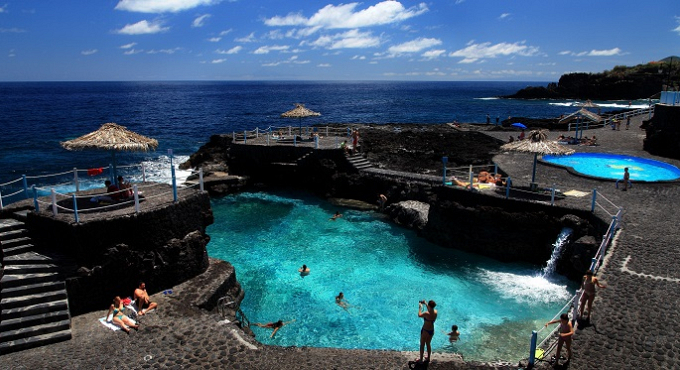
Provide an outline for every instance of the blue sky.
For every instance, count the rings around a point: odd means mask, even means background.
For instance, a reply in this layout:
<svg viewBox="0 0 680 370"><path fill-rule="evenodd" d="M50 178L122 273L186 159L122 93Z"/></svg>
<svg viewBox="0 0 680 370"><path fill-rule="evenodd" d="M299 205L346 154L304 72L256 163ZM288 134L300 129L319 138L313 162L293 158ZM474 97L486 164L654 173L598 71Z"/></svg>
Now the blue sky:
<svg viewBox="0 0 680 370"><path fill-rule="evenodd" d="M0 1L0 81L123 81L146 80L404 80L557 81L562 74L572 72L600 72L618 65L634 65L680 54L680 0L633 1L563 0L493 0L379 1L351 2L282 0L6 0Z"/></svg>

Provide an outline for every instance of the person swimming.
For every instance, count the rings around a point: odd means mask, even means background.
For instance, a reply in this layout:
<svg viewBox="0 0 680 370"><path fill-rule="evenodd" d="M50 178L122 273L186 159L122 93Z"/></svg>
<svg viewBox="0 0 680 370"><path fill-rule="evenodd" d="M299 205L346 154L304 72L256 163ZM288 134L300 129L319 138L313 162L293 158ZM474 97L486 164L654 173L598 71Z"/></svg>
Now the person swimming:
<svg viewBox="0 0 680 370"><path fill-rule="evenodd" d="M339 218L343 216L342 215L339 211L335 211L337 212L330 218L330 220L334 221Z"/></svg>
<svg viewBox="0 0 680 370"><path fill-rule="evenodd" d="M310 271L310 270L304 263L301 268L298 269L298 272L300 272L300 275L303 276L309 275Z"/></svg>
<svg viewBox="0 0 680 370"><path fill-rule="evenodd" d="M293 319L293 320L285 322L284 323L281 319L275 322L270 322L265 324L259 323L254 323L253 325L264 328L270 328L274 329L271 335L270 336L272 339L279 329L286 325L295 321L295 319Z"/></svg>
<svg viewBox="0 0 680 370"><path fill-rule="evenodd" d="M348 309L351 307L349 303L345 300L343 292L340 292L335 298L336 304L344 309L349 312Z"/></svg>

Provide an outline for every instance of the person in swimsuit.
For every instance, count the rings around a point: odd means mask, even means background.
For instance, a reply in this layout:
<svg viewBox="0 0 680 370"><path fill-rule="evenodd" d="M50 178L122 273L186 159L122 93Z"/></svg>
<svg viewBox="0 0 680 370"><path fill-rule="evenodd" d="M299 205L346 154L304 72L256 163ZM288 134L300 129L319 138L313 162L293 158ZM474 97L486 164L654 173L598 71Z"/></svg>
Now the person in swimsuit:
<svg viewBox="0 0 680 370"><path fill-rule="evenodd" d="M592 310L592 304L595 297L595 287L606 288L606 286L602 285L594 275L592 271L587 271L583 278L582 286L583 292L580 303L580 311L581 315L584 315L584 308L587 301L588 307L588 313L586 319L590 321L590 317Z"/></svg>
<svg viewBox="0 0 680 370"><path fill-rule="evenodd" d="M569 362L572 354L571 347L572 338L574 333L573 327L569 319L568 314L564 313L560 317L560 319L551 321L545 324L546 328L549 324L560 323L558 344L557 345L556 359L555 366L558 363L562 346L566 345L567 352L568 356L566 362Z"/></svg>
<svg viewBox="0 0 680 370"><path fill-rule="evenodd" d="M309 275L310 271L310 270L304 263L301 268L298 269L298 273L299 271L301 276L305 276Z"/></svg>
<svg viewBox="0 0 680 370"><path fill-rule="evenodd" d="M424 360L429 362L431 354L431 341L434 334L434 323L437 317L438 313L435 309L436 303L432 300L425 304L426 300L419 301L418 317L423 318L424 322L420 334L420 356L419 361L423 362L423 355L425 344L427 348L428 359ZM423 305L426 305L426 310L423 312Z"/></svg>
<svg viewBox="0 0 680 370"><path fill-rule="evenodd" d="M125 308L119 296L115 296L113 302L106 316L108 318L109 315L113 314L112 322L123 330L129 334L131 328L138 330L139 325L134 323L131 319L124 314L124 310Z"/></svg>
<svg viewBox="0 0 680 370"><path fill-rule="evenodd" d="M452 325L451 330L451 332L446 333L447 336L449 336L449 340L450 342L454 342L458 341L460 336L460 332L458 330L458 326L456 325Z"/></svg>
<svg viewBox="0 0 680 370"><path fill-rule="evenodd" d="M330 220L334 221L339 218L343 216L342 215L339 211L335 211L337 212L330 218Z"/></svg>
<svg viewBox="0 0 680 370"><path fill-rule="evenodd" d="M290 321L284 322L281 320L276 321L278 322L270 322L265 324L259 323L254 323L253 325L264 328L272 328L274 329L271 335L270 334L270 338L274 338L273 337L279 329L286 325L295 321L295 319Z"/></svg>
<svg viewBox="0 0 680 370"><path fill-rule="evenodd" d="M348 312L350 312L347 310L351 307L349 303L345 300L343 292L340 292L335 298L336 304L341 307Z"/></svg>

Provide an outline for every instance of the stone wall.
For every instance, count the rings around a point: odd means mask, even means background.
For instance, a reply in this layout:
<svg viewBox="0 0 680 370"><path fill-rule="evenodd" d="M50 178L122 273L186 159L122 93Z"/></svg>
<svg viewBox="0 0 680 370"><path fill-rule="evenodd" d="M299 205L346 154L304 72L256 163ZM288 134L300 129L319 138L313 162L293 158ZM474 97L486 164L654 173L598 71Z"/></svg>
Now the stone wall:
<svg viewBox="0 0 680 370"><path fill-rule="evenodd" d="M552 248L560 231L566 226L574 230L569 240L573 242L580 241L577 248L570 244L556 266L558 273L579 279L597 248L597 238L583 239L587 235L595 236L604 234L607 225L589 212L532 202L508 200L503 197L473 192L458 188L434 186L359 172L349 166L341 150L326 150L312 151L308 148L267 147L232 145L230 152L238 151L238 155L228 158L230 172L250 177L265 187L277 188L291 186L304 189L325 198L347 198L375 204L379 193L388 196L388 204L412 200L430 204L426 225L422 225L422 221L405 219L404 215L409 213L402 210L391 215L397 223L413 228L422 236L438 245L459 249L504 261L524 261L542 265L551 258ZM289 160L305 156L293 166L271 164L284 159ZM413 212L414 217L419 217L417 212ZM593 240L589 244L582 240Z"/></svg>
<svg viewBox="0 0 680 370"><path fill-rule="evenodd" d="M643 142L643 149L647 151L651 154L669 158L680 159L680 151L677 149L680 148L680 106L671 106L663 104L656 104L654 110L654 115L651 121L647 121L644 125L647 135Z"/></svg>
<svg viewBox="0 0 680 370"><path fill-rule="evenodd" d="M206 193L195 192L185 195L176 203L171 203L132 215L110 216L103 212L100 218L75 224L42 214L28 213L27 225L36 244L51 252L68 256L64 261L70 261L74 268L68 275L67 284L71 314L78 314L108 307L114 296L131 296L140 280L145 281L150 294L172 287L205 271L208 266L206 246L210 239L205 230L213 221L209 198Z"/></svg>

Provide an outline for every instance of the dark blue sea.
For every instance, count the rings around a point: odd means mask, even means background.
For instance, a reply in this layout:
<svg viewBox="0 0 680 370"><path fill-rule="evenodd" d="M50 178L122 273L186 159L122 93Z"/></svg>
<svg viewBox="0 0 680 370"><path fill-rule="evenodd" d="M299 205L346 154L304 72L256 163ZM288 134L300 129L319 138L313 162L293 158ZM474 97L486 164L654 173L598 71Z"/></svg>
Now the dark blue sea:
<svg viewBox="0 0 680 370"><path fill-rule="evenodd" d="M577 101L517 100L499 99L495 97L511 94L526 86L543 86L543 82L263 82L36 82L0 83L0 184L17 178L24 174L31 176L64 171L75 167L86 168L107 166L111 161L110 153L96 151L68 152L59 145L61 141L72 139L96 130L105 122L115 122L131 130L159 141L159 149L151 153L120 153L117 157L118 165L149 164L168 161L168 149L174 149L175 163L185 159L215 134L298 123L280 117L281 113L291 109L299 102L323 115L305 119L305 124L342 123L361 124L463 122L485 123L487 114L495 121L496 117L554 117L577 110ZM612 109L625 106L625 102L599 102ZM0 185L0 192L8 193Z"/></svg>

